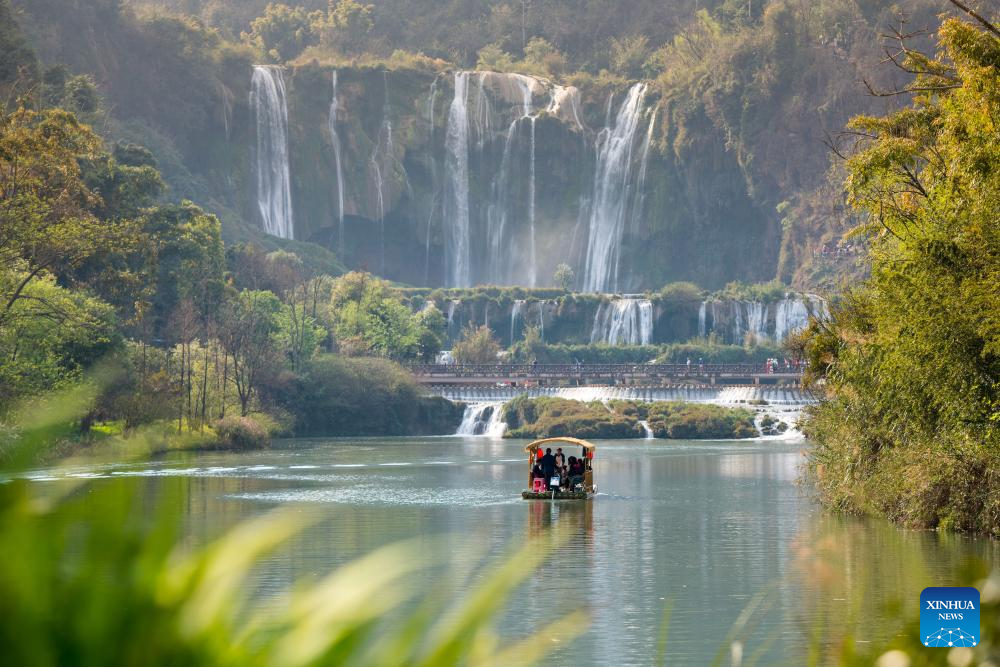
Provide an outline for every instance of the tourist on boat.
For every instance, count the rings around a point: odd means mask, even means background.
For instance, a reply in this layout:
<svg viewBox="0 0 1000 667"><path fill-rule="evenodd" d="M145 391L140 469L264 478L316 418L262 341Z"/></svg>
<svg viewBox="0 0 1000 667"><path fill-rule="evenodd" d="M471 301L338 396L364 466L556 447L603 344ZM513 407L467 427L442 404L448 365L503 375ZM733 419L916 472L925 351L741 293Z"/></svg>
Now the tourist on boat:
<svg viewBox="0 0 1000 667"><path fill-rule="evenodd" d="M555 463L555 458L552 454L551 448L547 448L544 456L542 456L539 462L543 472L547 487L549 486L552 477L555 471L556 464Z"/></svg>
<svg viewBox="0 0 1000 667"><path fill-rule="evenodd" d="M533 467L531 472L532 480L537 479L544 479L544 473L540 464L537 460Z"/></svg>
<svg viewBox="0 0 1000 667"><path fill-rule="evenodd" d="M575 488L577 484L582 484L584 480L585 465L582 459L571 456L569 460L568 481L568 485L571 490Z"/></svg>

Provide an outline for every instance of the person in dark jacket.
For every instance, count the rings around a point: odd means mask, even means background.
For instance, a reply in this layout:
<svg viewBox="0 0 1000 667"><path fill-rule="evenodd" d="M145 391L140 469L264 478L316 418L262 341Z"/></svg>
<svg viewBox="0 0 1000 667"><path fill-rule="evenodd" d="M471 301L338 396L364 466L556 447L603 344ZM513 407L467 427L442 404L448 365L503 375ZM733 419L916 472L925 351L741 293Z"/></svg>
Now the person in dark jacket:
<svg viewBox="0 0 1000 667"><path fill-rule="evenodd" d="M552 454L551 448L547 448L545 455L541 458L539 462L545 477L547 488L554 473L556 465L555 458Z"/></svg>

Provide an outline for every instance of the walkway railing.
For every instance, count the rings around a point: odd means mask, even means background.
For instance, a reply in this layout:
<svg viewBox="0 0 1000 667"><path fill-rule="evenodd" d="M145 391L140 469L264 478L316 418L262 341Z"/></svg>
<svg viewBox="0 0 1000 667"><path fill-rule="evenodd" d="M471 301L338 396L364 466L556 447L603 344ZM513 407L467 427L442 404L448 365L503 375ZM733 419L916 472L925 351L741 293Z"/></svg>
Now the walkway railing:
<svg viewBox="0 0 1000 667"><path fill-rule="evenodd" d="M643 377L647 378L697 376L739 376L744 377L770 375L801 376L802 372L798 366L781 364L770 366L766 364L689 364L675 364L416 364L408 367L417 377L484 378L500 377L513 378L595 377Z"/></svg>

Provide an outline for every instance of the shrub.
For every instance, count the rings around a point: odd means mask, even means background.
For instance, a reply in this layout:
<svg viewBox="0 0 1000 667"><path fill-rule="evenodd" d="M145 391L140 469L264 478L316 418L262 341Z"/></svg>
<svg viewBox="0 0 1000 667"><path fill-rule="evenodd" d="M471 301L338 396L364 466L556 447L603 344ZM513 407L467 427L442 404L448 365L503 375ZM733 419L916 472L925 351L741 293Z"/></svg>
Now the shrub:
<svg viewBox="0 0 1000 667"><path fill-rule="evenodd" d="M220 448L243 451L267 448L270 444L270 436L266 426L249 416L239 417L230 416L217 421L214 426Z"/></svg>

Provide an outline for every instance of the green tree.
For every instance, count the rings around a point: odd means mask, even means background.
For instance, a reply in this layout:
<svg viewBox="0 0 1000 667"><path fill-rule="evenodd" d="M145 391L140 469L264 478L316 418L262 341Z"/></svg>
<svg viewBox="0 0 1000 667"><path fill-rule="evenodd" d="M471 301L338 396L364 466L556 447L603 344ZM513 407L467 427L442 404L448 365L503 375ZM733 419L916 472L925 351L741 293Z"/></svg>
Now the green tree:
<svg viewBox="0 0 1000 667"><path fill-rule="evenodd" d="M257 395L260 383L267 372L277 365L275 339L280 329L279 319L283 305L273 293L266 291L244 290L227 301L224 307L220 326L222 343L232 361L232 377L240 403L242 417L249 414L253 400Z"/></svg>
<svg viewBox="0 0 1000 667"><path fill-rule="evenodd" d="M375 355L399 360L414 359L421 354L426 354L430 348L424 347L428 342L427 326L439 326L431 320L426 320L419 314L414 314L402 301L397 293L390 289L388 283L366 273L352 272L337 279L333 286L331 297L331 313L334 324L333 334L341 351L349 355Z"/></svg>
<svg viewBox="0 0 1000 667"><path fill-rule="evenodd" d="M320 35L323 45L352 54L363 52L368 45L369 36L374 26L373 14L374 5L358 3L354 0L329 0L327 15L316 15L312 28Z"/></svg>
<svg viewBox="0 0 1000 667"><path fill-rule="evenodd" d="M264 15L253 20L250 25L250 33L242 33L243 41L249 44L265 55L273 62L282 63L292 60L310 45L318 41L312 25L319 19L317 13L310 13L302 7L293 7L280 3L271 3L266 7Z"/></svg>
<svg viewBox="0 0 1000 667"><path fill-rule="evenodd" d="M473 364L482 364L495 363L501 348L499 343L490 328L486 324L479 327L469 326L463 332L462 339L454 344L453 349L454 358L458 363Z"/></svg>
<svg viewBox="0 0 1000 667"><path fill-rule="evenodd" d="M650 57L650 49L647 37L643 35L638 35L620 38L612 38L611 43L611 69L616 73L627 78L634 79L642 78L650 74L646 69L646 64Z"/></svg>
<svg viewBox="0 0 1000 667"><path fill-rule="evenodd" d="M557 286L558 286L565 291L570 291L575 280L575 273L571 266L561 262L556 268L553 278Z"/></svg>
<svg viewBox="0 0 1000 667"><path fill-rule="evenodd" d="M866 222L855 231L871 241L872 276L867 283L848 292L834 312L833 323L816 325L800 344L815 376L825 380L828 400L815 411L806 428L818 444L811 454L811 467L821 493L828 503L853 511L878 513L909 524L930 527L941 526L1000 535L997 508L1000 486L990 473L1000 461L1000 236L995 220L1000 204L1000 146L996 141L1000 104L1000 30L980 17L973 23L949 18L938 30L940 53L935 59L908 48L899 64L916 75L905 90L913 94L913 105L884 117L859 117L851 123L860 141L848 162L850 203L866 215Z"/></svg>

